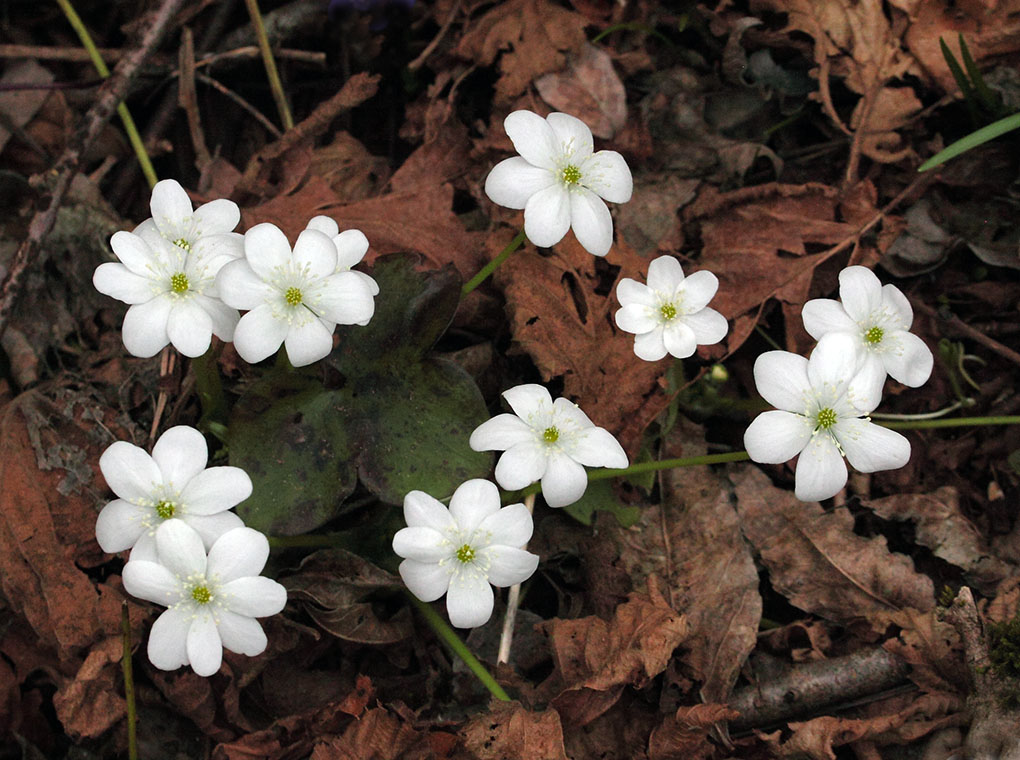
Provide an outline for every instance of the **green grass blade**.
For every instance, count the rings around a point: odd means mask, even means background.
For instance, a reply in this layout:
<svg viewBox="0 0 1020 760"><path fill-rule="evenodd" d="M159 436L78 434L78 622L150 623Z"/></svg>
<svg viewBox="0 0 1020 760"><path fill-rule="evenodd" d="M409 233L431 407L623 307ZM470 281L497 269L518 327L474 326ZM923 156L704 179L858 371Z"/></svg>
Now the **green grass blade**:
<svg viewBox="0 0 1020 760"><path fill-rule="evenodd" d="M982 144L1020 127L1020 112L999 120L968 135L953 143L926 161L918 168L918 172L925 172Z"/></svg>

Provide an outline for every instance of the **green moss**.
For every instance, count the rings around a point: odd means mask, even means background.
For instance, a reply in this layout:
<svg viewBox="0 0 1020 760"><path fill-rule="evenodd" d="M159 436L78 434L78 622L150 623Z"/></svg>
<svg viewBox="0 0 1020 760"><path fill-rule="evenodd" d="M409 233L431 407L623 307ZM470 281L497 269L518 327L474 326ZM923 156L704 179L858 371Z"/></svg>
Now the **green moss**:
<svg viewBox="0 0 1020 760"><path fill-rule="evenodd" d="M1020 708L1020 613L1008 621L989 625L989 656L991 663L991 669L1004 683L1005 689L1001 695L1004 707L1012 709Z"/></svg>

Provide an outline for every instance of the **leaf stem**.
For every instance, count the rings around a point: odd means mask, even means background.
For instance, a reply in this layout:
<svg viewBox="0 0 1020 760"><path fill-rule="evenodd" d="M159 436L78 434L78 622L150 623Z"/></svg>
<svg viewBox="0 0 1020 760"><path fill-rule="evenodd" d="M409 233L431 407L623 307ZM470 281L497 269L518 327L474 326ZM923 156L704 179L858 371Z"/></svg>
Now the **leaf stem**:
<svg viewBox="0 0 1020 760"><path fill-rule="evenodd" d="M121 101L117 107L117 111L146 181L151 189L157 182L158 178L139 132L125 103ZM110 71L103 60L99 51L86 27L69 0L56 0L68 21L85 47L96 70L104 79L110 77Z"/></svg>
<svg viewBox="0 0 1020 760"><path fill-rule="evenodd" d="M505 248L462 287L462 297L466 296L475 289L518 248L526 239L523 228L517 235Z"/></svg>
<svg viewBox="0 0 1020 760"><path fill-rule="evenodd" d="M127 735L129 760L138 760L137 733L137 719L135 693L133 679L132 652L129 608L126 599L122 604L121 622L123 651L122 656L122 668L127 715Z"/></svg>
<svg viewBox="0 0 1020 760"><path fill-rule="evenodd" d="M508 695L448 624L429 604L423 602L409 592L406 593L429 625L454 654L458 656L493 696L502 701L511 701Z"/></svg>
<svg viewBox="0 0 1020 760"><path fill-rule="evenodd" d="M279 75L260 11L259 10L257 0L245 0L250 15L272 94L285 131L291 130L294 126L293 119Z"/></svg>
<svg viewBox="0 0 1020 760"><path fill-rule="evenodd" d="M880 425L887 428L897 430L912 430L980 426L1015 425L1020 425L1020 416L991 416L987 417L964 417L948 419L936 419L899 422L875 421Z"/></svg>

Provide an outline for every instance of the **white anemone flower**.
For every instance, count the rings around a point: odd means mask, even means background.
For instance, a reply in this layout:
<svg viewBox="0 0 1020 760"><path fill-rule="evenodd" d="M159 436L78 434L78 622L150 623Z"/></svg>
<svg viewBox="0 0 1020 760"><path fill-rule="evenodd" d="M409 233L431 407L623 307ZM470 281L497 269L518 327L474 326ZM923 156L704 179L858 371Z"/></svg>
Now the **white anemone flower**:
<svg viewBox="0 0 1020 760"><path fill-rule="evenodd" d="M410 591L422 601L432 602L447 594L447 609L451 624L461 628L480 627L490 619L495 599L491 586L506 587L522 582L531 576L538 566L539 556L523 550L534 531L532 515L524 504L519 503L500 508L499 490L489 481L474 478L459 486L450 500L449 508L422 491L411 491L404 498L404 514L408 527L398 530L393 539L394 552L404 558L399 567L400 575Z"/></svg>
<svg viewBox="0 0 1020 760"><path fill-rule="evenodd" d="M863 358L858 376L854 380L853 387L858 395L876 402L880 398L887 374L907 386L919 387L929 379L933 366L933 354L923 340L909 332L913 319L912 307L902 292L892 284L883 285L871 270L860 266L852 266L844 269L839 276L840 301L829 299L813 299L804 304L802 313L805 330L818 341L831 334L845 334L853 336L856 349Z"/></svg>
<svg viewBox="0 0 1020 760"><path fill-rule="evenodd" d="M378 295L379 291L378 283L370 276L352 268L362 261L369 248L369 242L364 233L356 229L347 230L340 232L339 227L335 220L327 216L319 215L310 220L306 228L319 230L332 239L337 251L337 273L350 271L362 278L371 291L373 296Z"/></svg>
<svg viewBox="0 0 1020 760"><path fill-rule="evenodd" d="M698 345L711 345L720 342L728 332L728 321L718 312L707 306L718 290L718 278L708 270L701 270L685 278L681 265L674 257L666 255L655 259L648 265L647 286L629 278L622 279L617 287L617 297L623 307L615 313L616 324L620 329L636 335L634 349L636 356L647 361L657 361L668 353L677 358L686 358L693 355Z"/></svg>
<svg viewBox="0 0 1020 760"><path fill-rule="evenodd" d="M172 519L161 525L156 534L157 559L153 560L130 560L123 569L123 586L132 595L167 607L151 627L147 649L151 664L162 670L173 670L189 664L199 676L210 676L217 672L221 665L223 648L249 656L259 655L267 648L267 637L256 618L274 615L284 608L287 598L286 589L274 580L260 576L269 555L269 544L264 535L250 528L240 527L223 534L206 553L201 537L183 521Z"/></svg>
<svg viewBox="0 0 1020 760"><path fill-rule="evenodd" d="M611 248L613 239L613 221L604 200L622 204L630 200L633 188L631 173L623 157L618 152L605 150L593 152L592 132L581 120L563 113L553 113L544 119L531 111L519 110L508 115L504 122L505 129L519 155L502 161L493 168L485 181L485 192L494 203L513 209L524 209L526 237L536 246L549 247L560 241L571 228L583 248L597 256L605 256Z"/></svg>
<svg viewBox="0 0 1020 760"><path fill-rule="evenodd" d="M332 333L336 324L367 324L374 313L373 292L358 273L346 271L337 273L337 250L332 240L319 230L307 229L301 232L293 249L280 229L268 222L252 227L244 236L245 258L226 264L216 279L224 302L236 308L249 311L241 317L234 334L234 345L239 355L247 362L254 363L265 359L284 345L292 366L304 366L323 358L332 350Z"/></svg>
<svg viewBox="0 0 1020 760"><path fill-rule="evenodd" d="M500 414L479 426L470 434L469 445L476 451L503 450L495 469L495 479L506 490L519 490L540 479L544 499L550 507L564 507L583 497L589 478L583 466L625 468L629 463L623 448L607 430L596 426L577 405L565 398L552 399L547 389L538 384L524 384L505 391L501 394L516 414Z"/></svg>
<svg viewBox="0 0 1020 760"><path fill-rule="evenodd" d="M154 444L151 456L139 447L124 441L118 441L109 446L100 457L99 465L109 487L119 498L107 504L99 514L96 526L97 541L104 552L115 553L132 549L131 558L153 560L156 555L155 535L158 528L169 519L182 520L197 532L207 548L226 531L243 526L241 518L228 510L248 498L252 491L252 482L243 469L231 466L206 468L208 451L205 439L199 431L186 425L167 429Z"/></svg>
<svg viewBox="0 0 1020 760"><path fill-rule="evenodd" d="M170 343L182 354L189 357L202 356L209 348L213 334L225 341L231 341L239 316L237 310L222 303L215 287L215 277L225 264L235 259L232 249L208 238L203 238L185 248L172 244L158 235L143 235L120 231L111 236L111 246L119 262L102 263L94 272L93 283L98 291L130 305L124 319L122 336L125 347L132 355L144 358L152 357Z"/></svg>
<svg viewBox="0 0 1020 760"><path fill-rule="evenodd" d="M240 221L240 212L236 203L227 199L216 199L193 209L192 202L183 187L175 180L170 179L157 182L153 188L150 200L151 217L140 224L133 232L150 240L157 236L187 252L201 240L208 246L214 246L234 258L239 258L243 253L242 236L234 231Z"/></svg>
<svg viewBox="0 0 1020 760"><path fill-rule="evenodd" d="M850 384L858 369L859 356L855 350L855 338L839 334L820 342L808 359L786 351L772 351L759 355L753 367L758 393L778 410L764 412L754 419L744 434L744 445L751 459L760 463L781 463L799 455L795 473L795 494L802 501L816 501L832 497L844 487L848 476L843 456L859 471L872 472L902 467L910 458L910 442L898 433L871 423L860 407L861 401L854 398Z"/></svg>

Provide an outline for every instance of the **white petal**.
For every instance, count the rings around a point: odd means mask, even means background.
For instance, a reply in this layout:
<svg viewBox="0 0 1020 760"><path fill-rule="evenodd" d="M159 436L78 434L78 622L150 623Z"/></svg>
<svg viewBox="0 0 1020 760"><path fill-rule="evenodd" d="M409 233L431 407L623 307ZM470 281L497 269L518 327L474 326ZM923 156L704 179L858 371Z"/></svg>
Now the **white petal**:
<svg viewBox="0 0 1020 760"><path fill-rule="evenodd" d="M154 223L164 237L171 241L181 238L191 227L193 211L193 205L186 191L176 180L169 179L157 182L152 191L150 202L150 208Z"/></svg>
<svg viewBox="0 0 1020 760"><path fill-rule="evenodd" d="M606 430L600 427L593 427L580 432L575 438L569 451L570 457L581 464L594 467L626 468L630 464L625 452L614 436Z"/></svg>
<svg viewBox="0 0 1020 760"><path fill-rule="evenodd" d="M172 304L168 298L161 296L147 302L133 305L126 312L122 328L122 336L125 347L132 355L141 358L148 358L154 356L168 344L167 322Z"/></svg>
<svg viewBox="0 0 1020 760"><path fill-rule="evenodd" d="M192 244L187 263L187 271L189 275L199 279L216 275L226 264L236 260L242 260L244 256L244 247L243 236L237 233L221 233L219 234L205 235Z"/></svg>
<svg viewBox="0 0 1020 760"><path fill-rule="evenodd" d="M133 547L144 530L142 521L150 510L122 499L117 499L105 505L97 517L96 528L96 540L105 553L117 553Z"/></svg>
<svg viewBox="0 0 1020 760"><path fill-rule="evenodd" d="M840 419L832 429L848 460L855 469L867 473L898 468L903 466L909 461L911 450L909 440L897 432L881 427L863 419Z"/></svg>
<svg viewBox="0 0 1020 760"><path fill-rule="evenodd" d="M239 614L251 617L265 617L277 614L286 606L287 594L285 587L270 578L259 576L236 578L221 586L220 590L225 596L225 604L228 609Z"/></svg>
<svg viewBox="0 0 1020 760"><path fill-rule="evenodd" d="M265 535L251 528L239 527L225 533L215 542L209 551L207 565L207 575L214 577L221 583L226 583L242 577L257 576L261 573L269 556L269 544Z"/></svg>
<svg viewBox="0 0 1020 760"><path fill-rule="evenodd" d="M896 380L910 387L919 387L929 380L933 367L933 354L922 339L911 333L903 331L886 337L893 345L881 355L886 371Z"/></svg>
<svg viewBox="0 0 1020 760"><path fill-rule="evenodd" d="M399 573L407 588L420 600L424 602L432 602L443 596L447 591L450 580L449 566L442 566L432 563L423 563L408 559L404 559L399 566Z"/></svg>
<svg viewBox="0 0 1020 760"><path fill-rule="evenodd" d="M227 610L223 610L218 613L218 631L224 648L230 651L248 656L255 656L261 654L266 648L268 643L267 638L259 622L253 618L237 614Z"/></svg>
<svg viewBox="0 0 1020 760"><path fill-rule="evenodd" d="M539 563L539 556L517 548L499 545L483 548L479 553L489 561L488 582L498 587L507 587L525 581L533 575Z"/></svg>
<svg viewBox="0 0 1020 760"><path fill-rule="evenodd" d="M557 184L536 193L529 198L525 207L525 232L528 239L535 245L541 247L550 247L562 240L571 225L571 211L570 194L561 185Z"/></svg>
<svg viewBox="0 0 1020 760"><path fill-rule="evenodd" d="M222 643L215 623L211 614L203 614L193 620L188 630L186 641L187 654L192 668L197 675L207 677L216 673L220 668L222 661Z"/></svg>
<svg viewBox="0 0 1020 760"><path fill-rule="evenodd" d="M812 387L817 390L830 389L837 395L841 394L856 374L864 359L864 350L859 339L847 333L835 332L824 335L810 354L808 363L807 374Z"/></svg>
<svg viewBox="0 0 1020 760"><path fill-rule="evenodd" d="M552 407L552 399L548 391L544 386L537 384L522 384L506 390L501 394L510 407L521 419L526 420L533 416L549 415ZM543 422L540 426L545 427Z"/></svg>
<svg viewBox="0 0 1020 760"><path fill-rule="evenodd" d="M320 315L339 324L363 324L372 318L375 309L372 291L361 274L353 272L341 272L325 278L317 293L315 308Z"/></svg>
<svg viewBox="0 0 1020 760"><path fill-rule="evenodd" d="M206 551L202 539L193 528L180 519L168 519L161 524L156 532L156 541L160 562L170 571L181 577L205 574L207 563Z"/></svg>
<svg viewBox="0 0 1020 760"><path fill-rule="evenodd" d="M167 323L167 334L171 343L181 354L192 358L204 355L210 346L213 326L211 317L195 299L190 299L174 303L169 313Z"/></svg>
<svg viewBox="0 0 1020 760"><path fill-rule="evenodd" d="M533 519L531 513L523 503L509 505L486 517L476 526L476 535L490 545L503 545L511 547L524 547L530 540L533 533Z"/></svg>
<svg viewBox="0 0 1020 760"><path fill-rule="evenodd" d="M536 193L556 184L558 179L553 171L533 165L523 158L516 156L502 161L492 169L486 179L484 189L488 198L498 205L514 209L524 209L529 199Z"/></svg>
<svg viewBox="0 0 1020 760"><path fill-rule="evenodd" d="M536 166L552 170L556 168L561 152L553 129L547 121L533 112L525 110L519 110L508 115L504 121L504 128L518 153L527 161Z"/></svg>
<svg viewBox="0 0 1020 760"><path fill-rule="evenodd" d="M755 384L761 397L776 408L791 412L805 412L807 405L807 400L811 392L811 385L808 379L808 360L801 356L784 351L767 351L755 360Z"/></svg>
<svg viewBox="0 0 1020 760"><path fill-rule="evenodd" d="M204 547L211 548L220 537L229 531L237 528L244 527L244 523L238 515L229 511L224 511L209 515L187 515L184 519L201 537Z"/></svg>
<svg viewBox="0 0 1020 760"><path fill-rule="evenodd" d="M181 495L181 501L186 505L188 514L201 515L211 515L232 508L249 497L252 492L252 482L247 473L239 467L227 466L219 466L204 470L190 480Z"/></svg>
<svg viewBox="0 0 1020 760"><path fill-rule="evenodd" d="M357 275L362 281L372 296L377 296L380 291L377 282L370 276L360 271L352 270L352 274Z"/></svg>
<svg viewBox="0 0 1020 760"><path fill-rule="evenodd" d="M595 427L594 424L582 409L577 404L566 398L560 397L553 402L553 423L559 425L565 425L567 429L574 428L585 429Z"/></svg>
<svg viewBox="0 0 1020 760"><path fill-rule="evenodd" d="M854 376L847 390L847 401L861 414L868 414L877 407L881 400L886 377L886 370L882 361L875 353L865 352L863 360L858 371Z"/></svg>
<svg viewBox="0 0 1020 760"><path fill-rule="evenodd" d="M839 331L856 333L858 329L856 322L848 315L842 305L837 301L830 299L814 299L805 303L802 310L802 317L805 330L817 341L828 332Z"/></svg>
<svg viewBox="0 0 1020 760"><path fill-rule="evenodd" d="M111 237L110 244L113 251L122 264L132 273L150 279L158 275L160 270L156 255L145 239L138 235L124 231L118 231Z"/></svg>
<svg viewBox="0 0 1020 760"><path fill-rule="evenodd" d="M181 597L180 586L172 571L162 564L156 562L136 560L132 560L125 564L122 573L122 578L125 588L132 596L166 606L170 606L179 602Z"/></svg>
<svg viewBox="0 0 1020 760"><path fill-rule="evenodd" d="M205 468L208 458L208 448L204 437L197 429L187 426L176 426L165 431L156 442L152 451L152 458L158 466L163 477L163 482L178 489L182 489Z"/></svg>
<svg viewBox="0 0 1020 760"><path fill-rule="evenodd" d="M882 303L885 308L895 319L894 323L899 329L909 330L913 321L913 313L911 304L904 294L895 285L887 284L882 287Z"/></svg>
<svg viewBox="0 0 1020 760"><path fill-rule="evenodd" d="M339 227L336 221L330 217L323 215L319 215L312 218L306 226L306 229L313 229L322 232L332 239L339 234Z"/></svg>
<svg viewBox="0 0 1020 760"><path fill-rule="evenodd" d="M654 293L648 286L629 278L624 278L618 283L616 291L617 298L621 305L625 307L634 304L654 308L656 304Z"/></svg>
<svg viewBox="0 0 1020 760"><path fill-rule="evenodd" d="M596 256L605 256L612 247L613 237L613 227L612 218L605 202L590 190L581 188L569 193L571 226L578 241L588 252Z"/></svg>
<svg viewBox="0 0 1020 760"><path fill-rule="evenodd" d="M646 333L640 334L635 337L635 343L634 350L636 355L641 359L647 361L657 361L663 358L668 353L664 342L663 330L660 326L654 330Z"/></svg>
<svg viewBox="0 0 1020 760"><path fill-rule="evenodd" d="M143 531L132 548L129 557L129 562L136 561L144 561L159 564L158 552L155 541L155 532L153 529L143 530Z"/></svg>
<svg viewBox="0 0 1020 760"><path fill-rule="evenodd" d="M607 201L618 203L628 202L632 198L633 184L632 175L622 155L615 151L603 150L594 154L579 167L581 174L581 183Z"/></svg>
<svg viewBox="0 0 1020 760"><path fill-rule="evenodd" d="M337 252L337 269L346 271L361 261L369 249L369 242L366 236L361 230L351 229L331 236Z"/></svg>
<svg viewBox="0 0 1020 760"><path fill-rule="evenodd" d="M517 444L532 441L535 435L535 431L516 415L503 413L483 423L472 432L468 442L470 446L474 451L505 450Z"/></svg>
<svg viewBox="0 0 1020 760"><path fill-rule="evenodd" d="M614 318L617 326L623 331L639 335L653 330L661 324L655 317L652 309L642 304L633 303L623 307L615 313Z"/></svg>
<svg viewBox="0 0 1020 760"><path fill-rule="evenodd" d="M237 309L252 310L265 303L276 295L276 291L254 272L246 260L237 260L226 264L219 271L216 278L216 289L223 302L230 307Z"/></svg>
<svg viewBox="0 0 1020 760"><path fill-rule="evenodd" d="M403 558L410 559L423 563L436 563L451 556L453 550L443 533L429 527L420 526L402 528L396 532L392 541L392 546L394 553Z"/></svg>
<svg viewBox="0 0 1020 760"><path fill-rule="evenodd" d="M110 445L102 454L99 461L101 471L110 489L119 497L135 503L151 500L155 487L162 484L162 476L159 467L149 454L140 448L125 441L119 441Z"/></svg>
<svg viewBox="0 0 1020 760"><path fill-rule="evenodd" d="M588 480L587 474L583 467L565 454L559 453L549 457L545 474L542 478L542 494L547 504L551 507L562 507L573 503L582 497L586 489Z"/></svg>
<svg viewBox="0 0 1020 760"><path fill-rule="evenodd" d="M749 456L754 462L776 464L788 461L802 451L810 439L813 431L813 424L807 417L786 411L768 411L758 415L745 430L743 441Z"/></svg>
<svg viewBox="0 0 1020 760"><path fill-rule="evenodd" d="M882 304L882 286L876 275L868 268L860 266L852 266L844 269L839 276L839 288L842 304L848 315L856 322L861 322L874 312L880 309Z"/></svg>
<svg viewBox="0 0 1020 760"><path fill-rule="evenodd" d="M564 161L578 167L585 163L592 156L593 146L593 139L589 127L581 120L568 114L557 112L553 112L545 119L553 131Z"/></svg>
<svg viewBox="0 0 1020 760"><path fill-rule="evenodd" d="M823 433L814 436L807 446L801 453L796 467L795 478L795 496L802 501L818 501L832 497L843 488L847 480L847 469L842 457L831 437Z"/></svg>
<svg viewBox="0 0 1020 760"><path fill-rule="evenodd" d="M295 265L299 270L303 270L309 278L322 278L333 274L337 266L337 251L332 239L320 231L306 229L300 233L293 250L293 260Z"/></svg>
<svg viewBox="0 0 1020 760"><path fill-rule="evenodd" d="M676 319L666 324L663 330L663 342L668 352L673 356L681 359L689 357L696 351L697 343L693 330L680 319Z"/></svg>
<svg viewBox="0 0 1020 760"><path fill-rule="evenodd" d="M219 299L197 293L193 298L210 317L212 333L225 342L233 341L233 335L240 316L237 309L228 306Z"/></svg>
<svg viewBox="0 0 1020 760"><path fill-rule="evenodd" d="M456 524L447 507L437 500L424 492L415 490L405 495L403 503L403 509L405 521L409 527L429 527L441 533L456 529Z"/></svg>
<svg viewBox="0 0 1020 760"><path fill-rule="evenodd" d="M100 265L96 270L93 276L93 284L97 291L111 297L128 304L143 303L155 297L151 281L146 277L131 272L127 267L120 263L109 262Z"/></svg>
<svg viewBox="0 0 1020 760"><path fill-rule="evenodd" d="M728 332L729 327L728 322L723 315L711 308L705 307L699 311L682 317L683 322L692 330L699 345L715 345L724 339Z"/></svg>
<svg viewBox="0 0 1020 760"><path fill-rule="evenodd" d="M248 263L253 271L264 281L274 281L279 268L284 267L291 261L291 247L284 233L277 227L270 223L261 223L248 230L244 235L245 255ZM236 308L246 308L241 305Z"/></svg>
<svg viewBox="0 0 1020 760"><path fill-rule="evenodd" d="M465 482L458 487L451 498L449 508L451 514L457 523L459 528L466 534L470 534L480 522L500 509L500 498L498 489L494 483L483 479L472 479Z"/></svg>
<svg viewBox="0 0 1020 760"><path fill-rule="evenodd" d="M544 475L547 469L548 451L547 447L537 442L533 441L514 445L501 455L496 465L494 475L499 485L508 490L519 490L533 483Z"/></svg>
<svg viewBox="0 0 1020 760"><path fill-rule="evenodd" d="M161 614L152 625L149 635L147 651L150 662L160 670L170 671L189 664L186 647L187 636L191 623L191 614L183 609L168 609Z"/></svg>
<svg viewBox="0 0 1020 760"><path fill-rule="evenodd" d="M193 222L195 229L199 231L203 237L216 234L230 232L236 228L240 221L240 212L237 204L227 199L216 199L198 207L193 214Z"/></svg>
<svg viewBox="0 0 1020 760"><path fill-rule="evenodd" d="M705 308L715 295L718 289L718 278L711 272L707 270L699 270L687 276L681 285L682 299L681 309L684 314L695 313Z"/></svg>
<svg viewBox="0 0 1020 760"><path fill-rule="evenodd" d="M256 363L263 360L277 351L285 339L290 328L286 321L274 317L274 307L264 304L243 315L235 328L234 339L234 346L241 358L250 363Z"/></svg>
<svg viewBox="0 0 1020 760"><path fill-rule="evenodd" d="M447 593L447 609L451 625L460 628L471 628L484 625L491 616L494 600L492 588L485 576L476 571L462 570L459 574L452 578Z"/></svg>
<svg viewBox="0 0 1020 760"><path fill-rule="evenodd" d="M646 280L650 289L668 295L674 294L685 278L680 262L672 256L665 255L656 258L649 265Z"/></svg>
<svg viewBox="0 0 1020 760"><path fill-rule="evenodd" d="M326 328L321 319L313 319L302 325L292 325L284 341L289 361L295 367L306 366L327 356L333 348L332 331Z"/></svg>

